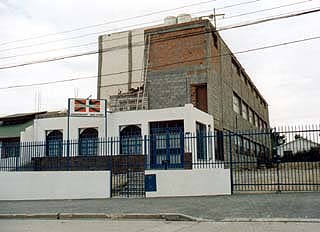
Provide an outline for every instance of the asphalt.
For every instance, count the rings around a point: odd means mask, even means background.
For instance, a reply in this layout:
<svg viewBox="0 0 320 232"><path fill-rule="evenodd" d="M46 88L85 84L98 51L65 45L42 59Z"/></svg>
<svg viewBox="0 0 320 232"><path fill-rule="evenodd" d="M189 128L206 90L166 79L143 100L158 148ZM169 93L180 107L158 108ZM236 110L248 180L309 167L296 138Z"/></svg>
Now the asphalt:
<svg viewBox="0 0 320 232"><path fill-rule="evenodd" d="M227 196L197 197L156 198L134 199L111 199L89 200L59 200L37 201L0 201L0 214L26 214L83 213L128 214L163 214L167 213L176 214L182 214L197 218L206 219L216 221L239 219L273 219L277 218L288 219L320 219L320 192L300 193L258 194L235 195Z"/></svg>
<svg viewBox="0 0 320 232"><path fill-rule="evenodd" d="M29 221L21 220L0 220L0 227L1 232L43 232L70 231L85 232L89 231L100 232L112 231L123 232L142 232L140 231L149 232L190 232L194 231L199 232L205 232L209 231L214 232L235 232L233 231L242 232L254 231L257 232L302 232L318 232L320 224L314 223L277 223L263 222L258 223L250 222L252 223L222 222L177 222L155 221L121 221L99 220L27 220Z"/></svg>

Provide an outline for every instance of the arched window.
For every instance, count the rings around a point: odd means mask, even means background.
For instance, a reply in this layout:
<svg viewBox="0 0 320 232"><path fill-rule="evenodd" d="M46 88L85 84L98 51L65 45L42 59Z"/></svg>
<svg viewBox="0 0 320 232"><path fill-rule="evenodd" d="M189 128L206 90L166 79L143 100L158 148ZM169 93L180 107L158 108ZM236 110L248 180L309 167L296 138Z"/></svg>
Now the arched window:
<svg viewBox="0 0 320 232"><path fill-rule="evenodd" d="M59 130L55 130L47 132L46 139L46 156L62 156L63 152L63 133Z"/></svg>
<svg viewBox="0 0 320 232"><path fill-rule="evenodd" d="M93 128L88 128L81 131L79 138L79 155L82 156L90 156L97 155L98 145L98 133L97 129Z"/></svg>
<svg viewBox="0 0 320 232"><path fill-rule="evenodd" d="M120 131L120 154L142 154L142 143L141 128L135 125L131 125L124 128Z"/></svg>

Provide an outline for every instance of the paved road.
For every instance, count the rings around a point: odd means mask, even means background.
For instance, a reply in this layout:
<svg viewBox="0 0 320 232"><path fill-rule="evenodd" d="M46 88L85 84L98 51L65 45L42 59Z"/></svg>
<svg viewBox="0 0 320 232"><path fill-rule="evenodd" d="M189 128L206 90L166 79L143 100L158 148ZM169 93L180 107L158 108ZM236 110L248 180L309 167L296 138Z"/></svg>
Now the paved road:
<svg viewBox="0 0 320 232"><path fill-rule="evenodd" d="M217 220L233 218L315 218L320 219L320 192L313 192L311 193L292 193L270 194L240 195L225 196L205 197L189 197L169 198L125 199L86 200L66 200L34 201L0 201L0 213L4 214L25 213L107 213L111 214L130 213L180 213L195 217L207 219Z"/></svg>
<svg viewBox="0 0 320 232"><path fill-rule="evenodd" d="M123 232L135 232L142 231L146 232L150 231L155 232L175 232L180 231L189 232L193 231L202 232L212 231L235 232L233 231L242 232L246 232L250 231L261 232L277 231L286 232L318 232L319 230L320 224L314 223L263 223L259 222L243 223L203 222L199 223L191 222L175 222L153 221L120 221L98 220L89 220L91 221L83 220L0 220L0 224L1 232L40 232L47 231L45 232L70 231L85 232L89 231L96 232L114 231Z"/></svg>

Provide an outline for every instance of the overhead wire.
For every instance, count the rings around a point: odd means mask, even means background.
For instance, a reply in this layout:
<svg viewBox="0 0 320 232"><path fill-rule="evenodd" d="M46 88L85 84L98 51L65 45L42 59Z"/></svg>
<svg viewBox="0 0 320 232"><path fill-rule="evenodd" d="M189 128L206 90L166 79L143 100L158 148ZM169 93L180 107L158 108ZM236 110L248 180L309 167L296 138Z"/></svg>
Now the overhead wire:
<svg viewBox="0 0 320 232"><path fill-rule="evenodd" d="M209 1L205 1L191 4L173 8L148 13L140 15L125 18L121 19L118 19L101 23L89 25L72 29L51 33L40 35L35 36L18 40L13 41L9 41L2 43L0 43L0 46L18 42L46 37L55 35L64 34L85 29L98 27L101 26L105 26L105 25L117 23L131 20L145 17L153 15L172 11L191 7L199 5L202 5L218 1L216 0L211 0ZM260 0L255 0L258 1L262 1Z"/></svg>
<svg viewBox="0 0 320 232"><path fill-rule="evenodd" d="M145 22L132 25L115 28L108 30L101 31L88 33L66 38L59 39L32 44L27 45L23 45L9 48L1 49L0 52L4 52L14 50L32 47L35 47L53 43L62 42L64 41L77 39L87 37L92 35L96 35L108 33L114 33L118 31L119 30L130 27L140 26L153 23L161 22L164 20L155 20L145 23ZM238 6L243 5L254 3L260 1L264 1L262 0L253 0L249 1L236 4L224 6L225 7L216 8L216 10L219 10ZM202 11L193 13L193 14L197 14L212 11L212 9L210 10Z"/></svg>
<svg viewBox="0 0 320 232"><path fill-rule="evenodd" d="M314 13L320 12L320 8L312 8L312 9L292 14L284 14L276 17L272 17L261 19L255 21L251 21L234 25L223 27L217 30L207 30L210 32L200 32L203 33L209 33L217 31L221 31L233 29L248 26L254 25L271 21L290 18L304 15ZM54 57L46 59L31 61L23 63L13 65L1 66L0 69L1 70L12 68L20 67L30 65L51 62L66 59L90 55L107 52L107 51L110 51L110 47L109 50L108 49L97 51L97 50L81 53L68 55L64 56ZM181 37L174 36L174 38L179 38ZM182 35L180 36L184 36L186 35Z"/></svg>
<svg viewBox="0 0 320 232"><path fill-rule="evenodd" d="M51 49L40 51L26 53L13 55L8 56L0 57L0 60L8 59L13 58L32 55L38 54L42 54L52 52L70 49L88 46L94 45L98 44L97 40L96 42L93 42L76 45L59 48ZM226 19L244 16L244 15L255 14L255 13L267 11L291 6L308 2L313 1L311 0L307 0L299 2L271 8L264 9L257 11L249 12L242 14L226 17L223 18ZM229 5L219 8L216 9L216 10L234 7L236 6L248 4L256 2L261 0L254 0L256 1L251 1L239 3L237 4ZM134 27L153 23L161 22L163 20L157 20L145 23L141 23L133 25L128 26L130 27ZM207 10L205 11L201 11L190 13L192 14L196 14L208 12L213 11L211 10ZM129 27L127 26L123 27L114 29L113 30L117 30ZM112 40L103 39L101 42L111 41ZM104 33L112 31L111 30L109 31L99 32L99 34ZM2 51L4 50L0 50L0 52Z"/></svg>
<svg viewBox="0 0 320 232"><path fill-rule="evenodd" d="M269 49L282 46L286 46L292 44L304 42L314 40L320 39L320 36L314 36L316 37L311 37L307 38L280 43L249 49L244 50L240 51L227 53L219 55L212 56L208 56L195 59L189 59L182 61L169 63L167 64L154 66L150 68L159 68L168 66L173 65L197 61L201 61L205 59L220 58L218 57L231 56L237 54L241 54L262 50ZM90 79L99 77L97 74L93 76L81 77L61 80L57 80L55 81L38 83L28 84L17 85L2 87L0 87L0 90L28 87L45 85L49 85L58 83L69 82L79 80ZM142 70L144 69L140 68L138 69L134 69L130 71L125 70L125 71L116 72L107 74L100 75L101 77L117 75L131 72L144 71ZM109 85L104 86L102 85L99 87L108 87ZM121 85L122 85L126 83L122 83ZM113 85L114 86L118 84Z"/></svg>

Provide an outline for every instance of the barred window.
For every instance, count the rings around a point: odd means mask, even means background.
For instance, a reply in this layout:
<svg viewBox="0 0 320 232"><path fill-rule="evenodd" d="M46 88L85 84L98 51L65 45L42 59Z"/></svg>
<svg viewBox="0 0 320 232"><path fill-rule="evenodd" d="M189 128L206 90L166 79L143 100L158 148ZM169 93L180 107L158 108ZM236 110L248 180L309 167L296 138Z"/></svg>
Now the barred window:
<svg viewBox="0 0 320 232"><path fill-rule="evenodd" d="M234 93L233 96L233 109L236 113L240 114L241 102L240 98Z"/></svg>
<svg viewBox="0 0 320 232"><path fill-rule="evenodd" d="M243 103L242 106L242 117L246 120L248 120L248 108L247 104Z"/></svg>

